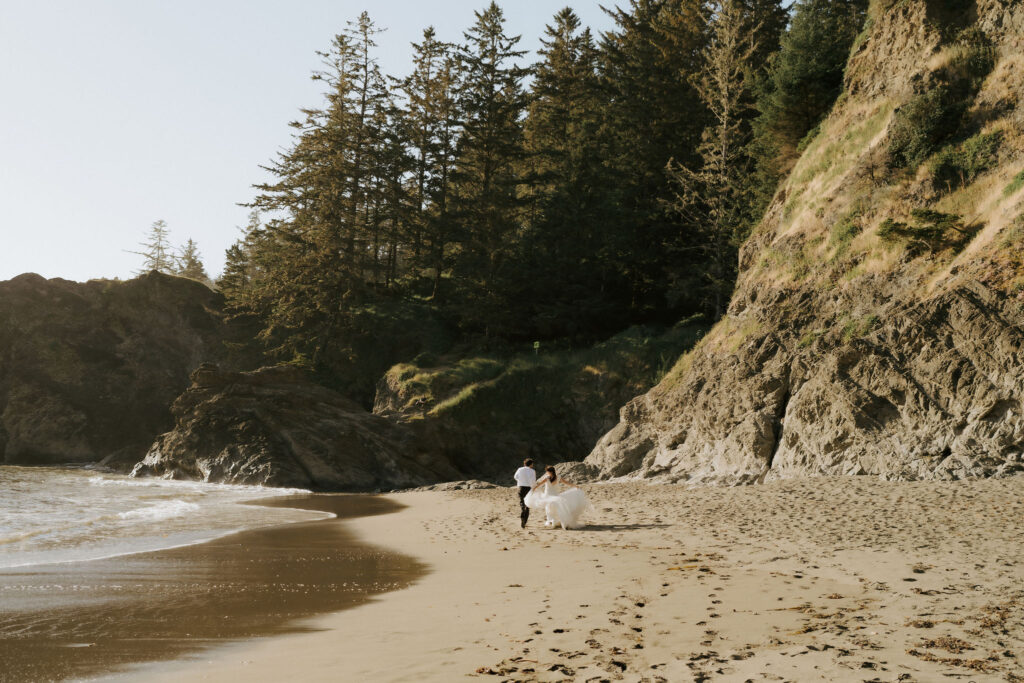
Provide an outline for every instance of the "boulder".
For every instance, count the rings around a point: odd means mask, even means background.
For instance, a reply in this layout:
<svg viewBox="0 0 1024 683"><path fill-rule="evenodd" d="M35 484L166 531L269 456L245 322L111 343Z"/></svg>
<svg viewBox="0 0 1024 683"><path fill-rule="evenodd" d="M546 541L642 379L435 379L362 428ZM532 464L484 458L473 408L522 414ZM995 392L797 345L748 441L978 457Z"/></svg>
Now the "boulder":
<svg viewBox="0 0 1024 683"><path fill-rule="evenodd" d="M287 365L243 373L223 371L207 363L192 373L192 385L171 406L176 421L173 429L157 438L132 475L216 482L329 490L382 490L413 487L464 478L451 464L421 447L405 427L369 412L336 392L316 384L300 370Z"/></svg>

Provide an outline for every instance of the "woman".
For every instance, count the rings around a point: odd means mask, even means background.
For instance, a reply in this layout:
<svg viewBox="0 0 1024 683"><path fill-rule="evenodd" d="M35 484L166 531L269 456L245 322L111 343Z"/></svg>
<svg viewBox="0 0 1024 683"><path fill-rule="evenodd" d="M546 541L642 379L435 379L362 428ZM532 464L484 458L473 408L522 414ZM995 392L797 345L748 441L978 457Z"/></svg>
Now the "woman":
<svg viewBox="0 0 1024 683"><path fill-rule="evenodd" d="M539 479L524 499L524 503L531 509L543 509L547 517L546 526L560 524L563 529L580 528L579 519L590 504L584 492L563 478L559 479L553 466L548 466L543 477Z"/></svg>

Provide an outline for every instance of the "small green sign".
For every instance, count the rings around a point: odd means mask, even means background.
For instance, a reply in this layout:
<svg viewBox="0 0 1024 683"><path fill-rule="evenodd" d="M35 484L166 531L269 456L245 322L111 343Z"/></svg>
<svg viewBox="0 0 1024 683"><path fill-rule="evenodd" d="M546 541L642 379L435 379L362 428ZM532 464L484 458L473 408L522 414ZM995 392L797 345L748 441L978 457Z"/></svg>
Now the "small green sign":
<svg viewBox="0 0 1024 683"><path fill-rule="evenodd" d="M540 343L539 341L535 341L533 344L533 348L536 350L540 348Z"/></svg>

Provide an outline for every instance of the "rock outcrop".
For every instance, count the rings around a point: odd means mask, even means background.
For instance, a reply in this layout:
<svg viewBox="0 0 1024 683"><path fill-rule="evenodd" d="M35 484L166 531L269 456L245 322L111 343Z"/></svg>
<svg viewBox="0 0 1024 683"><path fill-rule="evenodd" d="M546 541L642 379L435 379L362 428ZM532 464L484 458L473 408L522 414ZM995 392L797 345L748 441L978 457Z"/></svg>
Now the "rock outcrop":
<svg viewBox="0 0 1024 683"><path fill-rule="evenodd" d="M835 323L826 327L817 316L811 326L824 332L810 341L791 331L808 328L797 309L784 316L767 317L773 307L749 309L743 314L754 330L733 353L708 345L695 352L688 370L631 402L622 410L620 423L602 439L585 462L606 478L632 474L693 483L731 485L810 475L873 475L902 480L996 476L1024 471L1024 315L1018 302L1009 302L980 284L962 286L923 302L894 301L877 307L878 316L865 336L849 337L849 327ZM805 300L808 310L833 311L835 322L865 302L845 296L819 295L832 301Z"/></svg>
<svg viewBox="0 0 1024 683"><path fill-rule="evenodd" d="M0 284L0 464L32 464L104 461L113 465L131 465L144 455L154 435L167 430L173 422L167 406L188 384L188 373L203 361L223 358L225 331L222 297L198 282L152 272L127 282L101 281L78 283L26 274Z"/></svg>
<svg viewBox="0 0 1024 683"><path fill-rule="evenodd" d="M176 422L173 430L158 437L143 461L136 466L132 475L325 490L374 490L412 487L463 478L458 470L417 443L408 430L311 381L299 370L286 366L267 368L247 373L223 372L213 365L204 365L192 374L192 386L174 402L172 409Z"/></svg>
<svg viewBox="0 0 1024 683"><path fill-rule="evenodd" d="M736 485L789 477L824 475L870 475L902 480L1000 476L1024 471L1024 186L1024 142L1018 132L1024 119L1024 66L1020 50L1024 36L1024 10L1020 3L990 0L959 4L911 0L873 3L871 21L848 66L846 92L779 191L762 222L740 253L741 276L727 315L654 389L623 407L619 422L576 469L596 478L635 477L699 484ZM996 63L969 110L961 137L1000 134L998 160L985 172L958 185L937 182L928 162L915 172L886 171L886 156L897 107L931 86L939 70L960 52L977 47L943 38L969 26L982 31L993 47ZM913 249L878 232L885 219L907 222L916 207L958 216L971 240L933 249ZM947 14L960 23L943 28Z"/></svg>
<svg viewBox="0 0 1024 683"><path fill-rule="evenodd" d="M652 386L665 358L672 358L692 345L708 328L700 321L685 321L669 330L631 328L591 348L576 352L552 350L542 354L505 358L431 359L431 363L395 365L378 384L374 412L404 425L414 434L416 442L450 462L467 476L508 483L511 472L528 456L542 465L583 458L601 435L614 426L619 406L633 395Z"/></svg>

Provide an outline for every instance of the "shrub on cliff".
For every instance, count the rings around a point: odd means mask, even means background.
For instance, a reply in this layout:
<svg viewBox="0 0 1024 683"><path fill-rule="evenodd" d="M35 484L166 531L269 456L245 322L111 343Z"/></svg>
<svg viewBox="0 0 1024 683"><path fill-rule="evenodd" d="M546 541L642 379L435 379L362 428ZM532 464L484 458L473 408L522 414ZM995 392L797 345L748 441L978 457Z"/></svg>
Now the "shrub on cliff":
<svg viewBox="0 0 1024 683"><path fill-rule="evenodd" d="M961 216L925 209L916 209L911 212L915 224L902 223L890 218L883 221L878 230L878 236L885 242L904 245L910 255L917 255L925 252L934 253L950 248L957 250L962 249L976 232L963 224Z"/></svg>
<svg viewBox="0 0 1024 683"><path fill-rule="evenodd" d="M958 129L967 104L955 95L947 85L940 85L913 98L896 112L891 131L889 144L890 166L894 168L916 167L933 153L938 144L952 136Z"/></svg>
<svg viewBox="0 0 1024 683"><path fill-rule="evenodd" d="M937 154L931 165L933 184L937 190L949 191L972 182L982 173L996 166L998 159L998 153L1002 138L1002 132L996 132L976 135L957 145L951 145L944 148Z"/></svg>
<svg viewBox="0 0 1024 683"><path fill-rule="evenodd" d="M931 156L942 144L956 136L961 130L965 115L984 80L995 65L995 53L986 36L975 27L961 32L949 47L950 57L946 66L935 73L935 84L929 90L917 95L896 111L889 139L890 167L895 168L914 168Z"/></svg>

